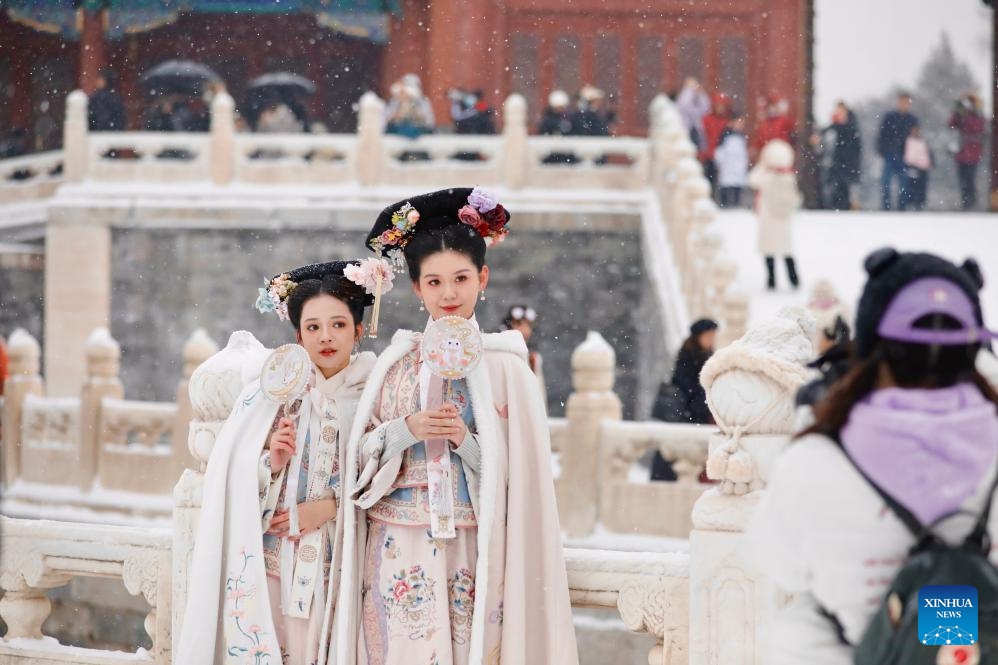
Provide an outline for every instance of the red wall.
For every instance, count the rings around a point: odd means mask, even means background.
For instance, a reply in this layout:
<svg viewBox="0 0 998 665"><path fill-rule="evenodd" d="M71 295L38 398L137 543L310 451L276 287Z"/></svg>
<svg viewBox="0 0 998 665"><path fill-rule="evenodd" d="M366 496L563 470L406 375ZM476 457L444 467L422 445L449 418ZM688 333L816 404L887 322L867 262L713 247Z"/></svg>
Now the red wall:
<svg viewBox="0 0 998 665"><path fill-rule="evenodd" d="M106 59L119 71L131 127L139 128L148 103L137 81L142 72L166 58L190 58L211 65L223 76L238 104L244 97L246 80L271 69L287 68L314 79L321 90L311 100L313 116L340 131L353 130L353 105L361 92L372 88L385 98L391 82L407 72L419 73L441 123L450 117L445 93L453 86L485 89L489 103L498 106L511 91L525 93L535 122L550 90L557 85L574 94L582 84L594 83L616 97L620 122L614 127L617 134L639 134L647 131L647 105L656 93L674 91L686 74L696 74L710 91L719 90L736 95L738 107L754 119L757 98L774 92L787 96L799 121L807 117L810 95L810 0L574 0L570 5L562 0L403 0L403 16L392 20L391 42L385 47L343 37L318 26L313 17L298 15L185 15L172 24L105 45ZM88 86L95 63L82 67L80 42L69 42L11 22L0 11L0 83L15 93L0 99L0 126L22 126L43 135L46 148L59 133L49 126L61 123L65 94L75 86ZM47 118L37 109L48 99Z"/></svg>
<svg viewBox="0 0 998 665"><path fill-rule="evenodd" d="M616 0L612 5L602 0L575 0L569 7L561 0L472 0L446 3L406 0L404 18L393 23L392 44L384 53L382 95L392 80L409 71L419 74L440 118L447 115L446 90L455 86L486 88L494 105L514 91L526 94L533 118L537 117L549 91L559 85L571 93L591 82L618 96L619 120L617 134L640 133L647 129L646 107L656 93L676 90L685 74L696 73L708 89L737 94L740 108L753 116L757 97L776 92L789 98L794 112L802 121L808 110L810 31L808 16L809 0Z"/></svg>

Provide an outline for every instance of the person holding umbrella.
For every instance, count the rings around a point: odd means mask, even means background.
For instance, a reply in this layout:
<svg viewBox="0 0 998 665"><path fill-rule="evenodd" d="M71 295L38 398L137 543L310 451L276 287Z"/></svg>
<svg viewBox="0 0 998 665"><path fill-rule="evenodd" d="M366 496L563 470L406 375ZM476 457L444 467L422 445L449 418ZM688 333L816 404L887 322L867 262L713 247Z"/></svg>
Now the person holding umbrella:
<svg viewBox="0 0 998 665"><path fill-rule="evenodd" d="M210 123L206 107L199 111L195 105L206 86L215 83L221 83L221 79L213 70L202 64L186 60L171 60L159 64L142 75L141 82L156 100L146 119L146 128L151 131L207 131Z"/></svg>
<svg viewBox="0 0 998 665"><path fill-rule="evenodd" d="M281 131L307 132L311 130L311 123L308 112L302 98L316 93L316 85L310 80L293 72L279 71L265 74L249 81L251 124L259 131L279 131L275 129L260 128L260 122L266 118L265 128L274 125L274 119L284 116L299 127L293 130L283 129ZM282 127L291 126L288 122L276 123ZM278 115L274 117L275 109ZM269 112L269 116L263 116Z"/></svg>

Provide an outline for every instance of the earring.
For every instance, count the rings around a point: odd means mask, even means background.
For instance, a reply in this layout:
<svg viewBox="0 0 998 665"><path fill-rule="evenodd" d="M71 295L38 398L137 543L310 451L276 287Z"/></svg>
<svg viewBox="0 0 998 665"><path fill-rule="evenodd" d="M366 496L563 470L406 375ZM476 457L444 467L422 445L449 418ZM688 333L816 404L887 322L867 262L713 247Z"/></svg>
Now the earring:
<svg viewBox="0 0 998 665"><path fill-rule="evenodd" d="M480 300L481 302L485 302L486 301L486 297L484 289L481 292L480 296Z"/></svg>
<svg viewBox="0 0 998 665"><path fill-rule="evenodd" d="M424 302L421 300L420 299L419 311L425 311L425 309Z"/></svg>

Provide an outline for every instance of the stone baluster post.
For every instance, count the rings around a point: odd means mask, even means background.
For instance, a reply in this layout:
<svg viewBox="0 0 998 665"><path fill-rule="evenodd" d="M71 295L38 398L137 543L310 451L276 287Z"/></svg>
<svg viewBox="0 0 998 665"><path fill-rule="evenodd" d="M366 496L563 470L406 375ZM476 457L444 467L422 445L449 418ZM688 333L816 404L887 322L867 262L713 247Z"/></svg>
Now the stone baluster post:
<svg viewBox="0 0 998 665"><path fill-rule="evenodd" d="M75 90L68 95L66 113L64 121L64 137L63 141L64 161L63 169L65 183L78 183L86 179L88 172L89 152L88 139L89 126L88 119L88 96L81 90Z"/></svg>
<svg viewBox="0 0 998 665"><path fill-rule="evenodd" d="M528 135L527 102L521 94L512 94L505 100L503 112L503 132L502 175L504 184L511 189L522 189L526 184L530 160L527 142Z"/></svg>
<svg viewBox="0 0 998 665"><path fill-rule="evenodd" d="M677 267L685 285L689 279L688 271L691 265L689 246L693 222L693 212L696 201L710 198L710 185L703 176L701 164L692 158L683 158L677 166L679 178L676 189L671 217L675 224L675 235L673 242L677 260Z"/></svg>
<svg viewBox="0 0 998 665"><path fill-rule="evenodd" d="M675 109L666 109L665 114L665 126L664 133L665 149L664 158L666 173L659 191L660 205L667 222L667 229L671 243L675 245L677 238L677 223L675 217L675 206L676 192L680 178L679 164L685 159L695 157L696 151Z"/></svg>
<svg viewBox="0 0 998 665"><path fill-rule="evenodd" d="M250 332L238 331L231 335L225 348L204 361L192 372L188 382L190 411L193 416L189 424L188 446L197 468L184 470L174 490L172 602L173 620L173 650L177 649L187 599L188 575L198 526L202 497L204 474L217 436L245 385L257 376L268 351ZM200 352L207 349L202 339L195 344Z"/></svg>
<svg viewBox="0 0 998 665"><path fill-rule="evenodd" d="M728 290L737 276L737 266L733 260L721 255L720 250L711 269L711 277L712 291L709 306L712 318L720 322L724 320L724 299Z"/></svg>
<svg viewBox="0 0 998 665"><path fill-rule="evenodd" d="M233 180L235 175L236 154L235 137L235 107L234 100L226 91L222 90L215 95L211 103L210 140L211 175L213 184L221 186L230 184Z"/></svg>
<svg viewBox="0 0 998 665"><path fill-rule="evenodd" d="M21 422L23 403L27 395L42 395L44 390L42 378L39 373L40 369L40 348L38 342L26 330L18 328L12 333L7 343L8 361L8 375L4 382L4 396L2 425L3 429L2 443L4 454L4 482L8 487L20 476L21 462Z"/></svg>
<svg viewBox="0 0 998 665"><path fill-rule="evenodd" d="M765 486L773 462L788 444L794 423L796 390L808 379L805 364L811 356L810 331L814 327L803 310L785 310L733 345L719 350L705 366L701 376L720 433L711 436L707 466L708 476L720 483L702 495L693 507L690 543L690 665L763 665L767 646L758 639L767 604L750 560L745 557L745 529Z"/></svg>
<svg viewBox="0 0 998 665"><path fill-rule="evenodd" d="M41 629L51 612L51 602L43 589L29 587L22 579L18 581L4 580L2 586L5 593L0 601L0 614L7 626L7 631L2 640L7 641L20 638L31 639L43 639L43 634Z"/></svg>
<svg viewBox="0 0 998 665"><path fill-rule="evenodd" d="M107 328L97 328L91 334L86 343L87 377L81 391L80 412L80 429L79 456L76 476L79 487L83 490L89 490L98 477L101 454L101 403L103 398L123 399L125 391L119 378L121 350L120 346L111 336Z"/></svg>
<svg viewBox="0 0 998 665"><path fill-rule="evenodd" d="M688 268L688 279L684 281L688 309L693 319L699 318L705 314L705 306L707 285L706 280L706 271L713 258L710 253L710 248L705 239L708 227L713 223L717 214L717 206L708 196L694 200L690 216L690 229L688 241L688 249L690 257Z"/></svg>
<svg viewBox="0 0 998 665"><path fill-rule="evenodd" d="M718 348L726 345L743 336L746 332L750 305L749 296L744 292L730 289L724 294L722 306L721 328L718 335Z"/></svg>
<svg viewBox="0 0 998 665"><path fill-rule="evenodd" d="M204 329L198 328L190 335L183 348L183 375L178 384L176 395L177 411L172 443L175 473L178 478L186 468L194 468L195 461L188 446L190 425L193 415L189 390L189 382L195 370L202 364L219 351L219 347L208 335Z"/></svg>
<svg viewBox="0 0 998 665"><path fill-rule="evenodd" d="M697 250L699 270L698 274L699 286L699 300L691 311L695 311L697 317L706 317L718 320L714 308L715 271L718 265L718 258L724 243L723 237L719 233L707 230L699 233Z"/></svg>
<svg viewBox="0 0 998 665"><path fill-rule="evenodd" d="M652 101L649 107L649 117L650 121L649 136L651 155L651 172L649 182L650 186L657 188L661 187L667 175L669 167L668 163L669 141L669 119L668 110L672 102L663 94L659 94Z"/></svg>
<svg viewBox="0 0 998 665"><path fill-rule="evenodd" d="M573 375L573 389L566 406L567 431L561 460L562 472L559 484L559 503L562 527L571 537L590 535L598 520L599 493L600 423L603 419L620 420L622 416L621 402L613 391L615 367L615 354L613 349L599 333L590 331L585 341L574 350L571 360Z"/></svg>
<svg viewBox="0 0 998 665"><path fill-rule="evenodd" d="M375 186L381 182L383 158L384 114L385 104L377 95L370 91L363 94L359 102L358 125L358 141L355 155L356 161L356 172L361 186Z"/></svg>

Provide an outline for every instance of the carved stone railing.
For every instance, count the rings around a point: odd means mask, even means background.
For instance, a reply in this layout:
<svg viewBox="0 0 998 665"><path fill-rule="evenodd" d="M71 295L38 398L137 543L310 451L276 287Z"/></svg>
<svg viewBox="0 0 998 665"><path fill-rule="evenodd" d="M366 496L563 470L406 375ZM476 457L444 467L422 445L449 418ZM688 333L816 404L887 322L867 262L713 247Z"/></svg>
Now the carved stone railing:
<svg viewBox="0 0 998 665"><path fill-rule="evenodd" d="M234 138L235 148L234 179L242 182L268 184L276 182L287 182L297 184L318 184L347 181L355 177L354 171L357 160L357 135L306 135L236 134Z"/></svg>
<svg viewBox="0 0 998 665"><path fill-rule="evenodd" d="M20 438L23 470L21 477L28 482L50 482L56 484L75 484L79 449L80 427L80 400L76 398L48 398L29 394L23 401Z"/></svg>
<svg viewBox="0 0 998 665"><path fill-rule="evenodd" d="M77 508L80 516L91 510L90 517L100 521L134 515L167 517L171 509L167 498L182 470L193 462L187 448L187 430L191 415L186 382L196 366L218 349L202 330L194 333L184 347L184 378L179 382L177 403L126 401L119 378L121 349L106 329L96 329L86 344L87 379L78 397L46 398L38 360L38 343L24 330L15 331L9 344L10 374L5 383L3 448L6 490L3 494L4 506L18 516L62 516L67 509Z"/></svg>
<svg viewBox="0 0 998 665"><path fill-rule="evenodd" d="M0 588L4 592L0 604L0 616L7 625L7 631L0 643L0 662L45 665L73 663L96 665L131 663L169 664L171 647L171 538L169 530L75 524L35 520L22 520L0 517L3 545L0 555ZM144 598L150 607L144 626L154 646L130 654L60 645L54 638L43 636L42 627L51 612L51 603L45 594L47 590L66 585L74 577L120 579L129 593Z"/></svg>
<svg viewBox="0 0 998 665"><path fill-rule="evenodd" d="M103 132L89 134L88 149L88 175L92 180L113 182L120 181L206 181L210 178L211 155L209 135L200 133L140 132Z"/></svg>
<svg viewBox="0 0 998 665"><path fill-rule="evenodd" d="M0 160L0 204L38 199L51 196L62 179L63 151L51 151L13 158Z"/></svg>
<svg viewBox="0 0 998 665"><path fill-rule="evenodd" d="M546 136L542 137L531 137L528 142L527 178L531 186L560 188L597 187L616 189L640 189L650 186L651 143L646 139L629 137L584 137ZM570 156L572 163L544 162L552 155Z"/></svg>
<svg viewBox="0 0 998 665"><path fill-rule="evenodd" d="M623 533L637 533L686 539L692 527L691 513L694 504L710 486L699 482L698 478L706 463L709 440L716 428L697 425L606 421L602 425L600 448L602 474L599 490L599 513L601 522L608 531ZM630 475L637 460L650 451L657 451L671 464L679 479L672 482L652 482L636 483ZM649 511L648 506L655 506L657 510Z"/></svg>
<svg viewBox="0 0 998 665"><path fill-rule="evenodd" d="M175 483L166 473L159 473L154 470L164 466L171 471L175 470L173 443L178 411L177 405L173 403L143 402L104 398L101 403L100 450L99 478L102 487L127 491L168 494Z"/></svg>
<svg viewBox="0 0 998 665"><path fill-rule="evenodd" d="M686 665L688 651L689 553L648 553L566 548L565 555L570 594L573 607L593 607L617 609L627 628L636 632L648 633L657 640L649 655L648 662L653 665Z"/></svg>

